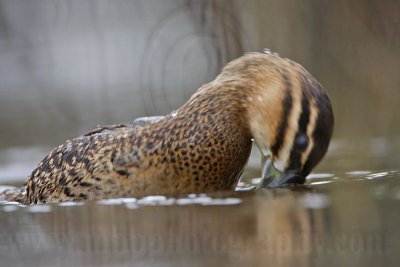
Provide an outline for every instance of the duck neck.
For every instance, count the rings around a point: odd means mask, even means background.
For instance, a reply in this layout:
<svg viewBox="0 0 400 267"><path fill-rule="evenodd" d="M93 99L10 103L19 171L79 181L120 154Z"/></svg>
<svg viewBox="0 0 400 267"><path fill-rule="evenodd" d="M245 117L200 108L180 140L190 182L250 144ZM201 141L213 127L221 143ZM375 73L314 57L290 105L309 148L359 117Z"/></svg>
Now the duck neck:
<svg viewBox="0 0 400 267"><path fill-rule="evenodd" d="M252 136L249 126L247 113L247 99L243 92L244 90L240 84L233 82L226 82L222 83L218 81L214 81L205 85L198 90L181 108L177 110L177 116L184 116L195 124L205 126L211 130L216 131L220 134L232 136L239 135L248 139L250 141Z"/></svg>

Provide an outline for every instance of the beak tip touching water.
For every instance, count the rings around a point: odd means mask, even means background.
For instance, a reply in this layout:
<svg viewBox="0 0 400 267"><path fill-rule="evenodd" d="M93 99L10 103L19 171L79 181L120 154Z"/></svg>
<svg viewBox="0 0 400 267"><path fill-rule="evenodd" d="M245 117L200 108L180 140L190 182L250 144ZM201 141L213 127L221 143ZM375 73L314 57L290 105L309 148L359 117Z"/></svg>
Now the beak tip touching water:
<svg viewBox="0 0 400 267"><path fill-rule="evenodd" d="M303 174L301 169L289 170L282 172L276 168L271 160L266 160L263 164L262 178L261 181L257 187L258 188L272 189L277 188L285 187L289 185L299 184L303 184L305 182L305 178Z"/></svg>
<svg viewBox="0 0 400 267"><path fill-rule="evenodd" d="M297 184L301 183L302 179L301 175L298 174L294 172L286 172L288 173L284 173L279 179L275 179L266 187L271 188L277 188L284 187L290 184Z"/></svg>

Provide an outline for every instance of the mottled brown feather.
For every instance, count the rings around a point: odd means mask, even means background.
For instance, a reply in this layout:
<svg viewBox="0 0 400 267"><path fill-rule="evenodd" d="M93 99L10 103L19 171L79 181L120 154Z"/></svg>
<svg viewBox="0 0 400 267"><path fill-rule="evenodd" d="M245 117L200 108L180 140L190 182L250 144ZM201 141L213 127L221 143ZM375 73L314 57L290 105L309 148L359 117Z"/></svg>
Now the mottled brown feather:
<svg viewBox="0 0 400 267"><path fill-rule="evenodd" d="M285 84L281 74L283 70L294 79L311 76L298 65L291 61L272 54L252 53L235 60L228 64L214 81L204 85L181 107L174 113L156 121L142 126L126 125L115 125L100 127L78 138L67 141L50 152L39 164L18 194L14 194L11 200L16 200L26 204L62 201L125 197L142 197L148 195L172 195L233 189L236 185L249 156L251 148L251 137L261 141L262 145L267 148L274 143L278 133L283 106ZM295 82L292 90L302 90L299 82ZM288 129L285 134L295 135L296 129ZM282 140L288 141L285 135Z"/></svg>

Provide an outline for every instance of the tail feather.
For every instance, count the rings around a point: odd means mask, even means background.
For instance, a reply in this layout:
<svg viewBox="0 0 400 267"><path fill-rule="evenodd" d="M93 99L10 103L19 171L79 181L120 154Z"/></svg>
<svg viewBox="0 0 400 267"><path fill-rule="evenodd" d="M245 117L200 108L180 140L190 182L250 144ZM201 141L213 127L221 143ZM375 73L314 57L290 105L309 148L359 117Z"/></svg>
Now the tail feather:
<svg viewBox="0 0 400 267"><path fill-rule="evenodd" d="M24 199L26 194L26 188L25 186L17 188L18 187L6 186L0 186L0 201L11 202L15 202L24 203Z"/></svg>

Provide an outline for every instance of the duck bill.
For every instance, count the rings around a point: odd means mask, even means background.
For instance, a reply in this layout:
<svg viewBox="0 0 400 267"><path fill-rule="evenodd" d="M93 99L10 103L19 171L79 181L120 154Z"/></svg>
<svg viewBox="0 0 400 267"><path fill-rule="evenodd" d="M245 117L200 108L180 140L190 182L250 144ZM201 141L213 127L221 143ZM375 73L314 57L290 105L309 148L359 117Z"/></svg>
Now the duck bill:
<svg viewBox="0 0 400 267"><path fill-rule="evenodd" d="M262 179L257 188L275 188L284 187L290 184L302 183L304 180L300 174L300 170L292 170L284 172L283 173L276 168L271 160L265 160L262 173Z"/></svg>
<svg viewBox="0 0 400 267"><path fill-rule="evenodd" d="M297 171L290 171L285 173L284 173L279 177L278 178L273 180L269 185L268 183L268 188L275 188L284 187L290 184L296 184L301 183L302 179L300 175L299 175Z"/></svg>

